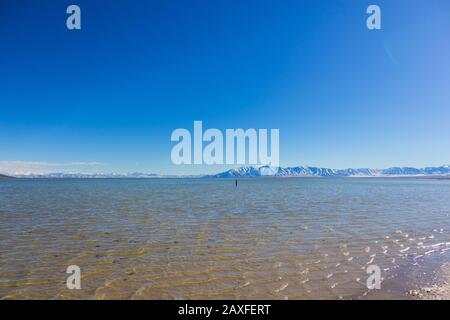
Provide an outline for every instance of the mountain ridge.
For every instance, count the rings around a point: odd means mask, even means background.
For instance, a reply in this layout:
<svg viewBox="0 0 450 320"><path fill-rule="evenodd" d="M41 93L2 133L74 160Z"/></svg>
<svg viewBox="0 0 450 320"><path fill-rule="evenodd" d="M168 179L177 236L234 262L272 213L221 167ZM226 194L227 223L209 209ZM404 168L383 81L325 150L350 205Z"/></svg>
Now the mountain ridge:
<svg viewBox="0 0 450 320"><path fill-rule="evenodd" d="M49 173L37 173L6 175L0 173L0 179L23 178L48 178L52 179L65 178L97 179L106 178L140 178L144 179L155 178L212 178L277 177L450 177L450 165L443 165L438 167L426 167L422 168L406 167L392 167L384 169L358 168L335 169L320 167L305 166L287 167L253 166L245 166L214 174L184 175L166 175L151 173L132 172L128 173L65 173L61 172Z"/></svg>
<svg viewBox="0 0 450 320"><path fill-rule="evenodd" d="M8 175L0 174L0 179L14 179L14 177Z"/></svg>
<svg viewBox="0 0 450 320"><path fill-rule="evenodd" d="M256 177L342 177L384 177L439 176L450 176L450 165L444 165L439 167L426 167L422 168L404 167L394 167L383 169L359 168L337 169L305 166L287 167L277 167L263 166L259 167L251 166L246 166L228 170L208 177L219 178Z"/></svg>

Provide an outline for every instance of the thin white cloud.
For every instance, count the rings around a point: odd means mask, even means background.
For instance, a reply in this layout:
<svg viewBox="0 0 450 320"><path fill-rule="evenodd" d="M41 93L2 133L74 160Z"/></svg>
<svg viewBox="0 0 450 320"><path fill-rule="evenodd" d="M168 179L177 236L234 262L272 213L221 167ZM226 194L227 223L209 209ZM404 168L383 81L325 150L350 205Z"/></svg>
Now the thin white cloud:
<svg viewBox="0 0 450 320"><path fill-rule="evenodd" d="M0 173L15 175L18 174L38 174L54 172L68 172L79 171L80 168L87 169L91 168L105 165L104 163L98 162L68 162L64 163L60 162L47 162L25 161L16 161L0 160Z"/></svg>

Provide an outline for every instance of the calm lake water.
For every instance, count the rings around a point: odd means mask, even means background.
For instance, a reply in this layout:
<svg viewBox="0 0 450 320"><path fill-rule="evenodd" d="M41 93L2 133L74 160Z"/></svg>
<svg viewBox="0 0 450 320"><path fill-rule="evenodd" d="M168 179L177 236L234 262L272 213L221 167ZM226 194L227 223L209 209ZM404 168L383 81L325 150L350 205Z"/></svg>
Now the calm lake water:
<svg viewBox="0 0 450 320"><path fill-rule="evenodd" d="M0 298L17 299L116 299L329 299L362 297L366 294L367 265L379 265L384 279L393 278L403 266L420 265L450 249L450 181L426 179L325 179L321 178L287 179L241 179L236 189L233 180L205 179L6 180L0 181ZM81 290L67 290L65 269L70 265L78 265L81 269Z"/></svg>

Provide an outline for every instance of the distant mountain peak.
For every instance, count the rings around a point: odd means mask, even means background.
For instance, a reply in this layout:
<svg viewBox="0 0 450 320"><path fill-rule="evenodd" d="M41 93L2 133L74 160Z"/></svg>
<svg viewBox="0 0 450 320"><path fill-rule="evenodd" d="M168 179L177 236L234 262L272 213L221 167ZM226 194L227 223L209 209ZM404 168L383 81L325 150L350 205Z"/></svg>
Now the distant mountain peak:
<svg viewBox="0 0 450 320"><path fill-rule="evenodd" d="M254 177L411 177L415 176L419 177L424 176L450 176L450 165L443 165L439 167L427 167L423 168L405 167L392 167L384 169L359 168L335 169L309 166L279 167L265 165L263 166L244 166L231 169L227 171L211 175L161 175L150 173L133 172L127 173L48 173L13 174L13 177L22 178L198 178L202 177L225 178ZM10 178L12 177L6 176L0 174L0 178Z"/></svg>
<svg viewBox="0 0 450 320"><path fill-rule="evenodd" d="M419 176L446 176L450 175L450 165L444 165L440 167L412 168L414 167L394 167L383 169L359 168L337 169L324 168L308 166L284 167L277 167L263 166L257 167L251 166L241 167L233 169L213 175L213 177L218 178L247 177L261 177L265 176L282 177L386 177Z"/></svg>
<svg viewBox="0 0 450 320"><path fill-rule="evenodd" d="M147 173L134 172L128 173L84 173L72 172L74 173L66 172L56 172L52 173L41 173L19 174L14 176L24 178L148 178L157 177L157 174Z"/></svg>
<svg viewBox="0 0 450 320"><path fill-rule="evenodd" d="M14 179L14 177L2 174L0 174L0 179Z"/></svg>

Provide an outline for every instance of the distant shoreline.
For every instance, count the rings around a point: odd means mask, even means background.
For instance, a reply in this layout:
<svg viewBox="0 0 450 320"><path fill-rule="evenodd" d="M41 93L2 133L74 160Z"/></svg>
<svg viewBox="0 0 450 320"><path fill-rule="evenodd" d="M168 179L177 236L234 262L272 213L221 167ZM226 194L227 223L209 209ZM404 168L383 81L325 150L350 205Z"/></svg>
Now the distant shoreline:
<svg viewBox="0 0 450 320"><path fill-rule="evenodd" d="M411 167L392 167L384 169L358 168L336 169L306 166L288 167L273 167L267 166L245 166L232 169L223 172L207 174L166 174L135 172L116 173L112 172L57 172L16 174L12 174L5 172L4 174L13 176L17 178L29 178L33 179L38 178L81 178L85 179L114 178L135 178L139 179L172 178L216 178L220 179L229 178L233 179L254 178L356 178L429 178L450 179L450 165L445 165L438 167L415 168Z"/></svg>
<svg viewBox="0 0 450 320"><path fill-rule="evenodd" d="M9 180L13 179L16 180L155 180L168 179L166 180L175 179L200 179L223 180L233 180L237 179L241 180L260 179L266 180L269 179L326 179L324 180L333 179L399 179L416 179L445 180L450 180L450 177L446 176L407 176L409 175L401 176L300 176L257 176L253 177L247 176L227 177L203 176L165 176L143 177L129 177L125 176L121 177L112 177L108 176L102 177L85 177L81 176L73 177L62 177L40 176L12 176L0 175L0 179Z"/></svg>
<svg viewBox="0 0 450 320"><path fill-rule="evenodd" d="M0 179L16 179L16 177L6 175L0 174Z"/></svg>

